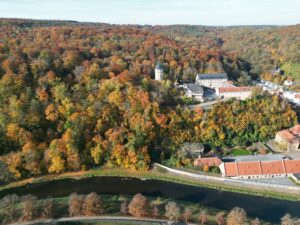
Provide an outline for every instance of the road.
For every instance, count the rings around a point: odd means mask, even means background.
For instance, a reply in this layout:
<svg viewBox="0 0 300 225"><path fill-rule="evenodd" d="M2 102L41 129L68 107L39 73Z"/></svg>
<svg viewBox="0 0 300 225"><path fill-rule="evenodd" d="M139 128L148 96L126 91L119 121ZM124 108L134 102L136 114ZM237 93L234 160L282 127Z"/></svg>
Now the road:
<svg viewBox="0 0 300 225"><path fill-rule="evenodd" d="M199 107L204 110L210 109L212 106L218 103L223 102L228 100L230 99L220 99L222 100L218 100L209 102L202 103L195 105L189 105L188 108L190 109L194 109Z"/></svg>
<svg viewBox="0 0 300 225"><path fill-rule="evenodd" d="M91 221L106 222L131 222L132 224L136 224L138 225L143 224L147 225L148 224L167 225L174 224L179 225L179 223L172 223L166 220L161 219L145 218L140 218L124 216L94 216L92 217L80 216L78 217L66 217L58 219L49 219L39 220L28 222L21 222L10 224L11 225L24 225L45 224L50 224L48 223L54 224L62 222L87 222ZM197 225L195 224L188 224L180 223L180 225Z"/></svg>
<svg viewBox="0 0 300 225"><path fill-rule="evenodd" d="M207 175L197 174L171 168L165 166L157 163L155 163L155 166L160 167L168 171L168 172L177 176L182 176L187 178L188 179L193 179L198 180L209 183L213 183L221 187L224 185L228 185L234 188L241 188L245 190L247 190L256 191L254 190L263 191L267 190L274 191L280 193L288 193L293 194L299 196L300 191L300 187L298 186L290 186L275 184L266 183L262 183L256 182L250 179L250 180L244 179L246 180L228 178L224 177L218 177Z"/></svg>

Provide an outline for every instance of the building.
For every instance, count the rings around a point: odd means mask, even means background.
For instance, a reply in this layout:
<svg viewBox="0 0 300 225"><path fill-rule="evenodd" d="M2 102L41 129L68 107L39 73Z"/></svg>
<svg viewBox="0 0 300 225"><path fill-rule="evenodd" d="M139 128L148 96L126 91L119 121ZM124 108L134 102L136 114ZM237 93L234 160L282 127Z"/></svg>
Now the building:
<svg viewBox="0 0 300 225"><path fill-rule="evenodd" d="M227 177L245 179L269 178L284 177L294 174L300 174L300 160L280 159L282 160L264 161L253 161L231 162L222 162L219 167L223 177Z"/></svg>
<svg viewBox="0 0 300 225"><path fill-rule="evenodd" d="M155 68L155 80L160 81L164 79L164 74L162 65L159 63L158 62Z"/></svg>
<svg viewBox="0 0 300 225"><path fill-rule="evenodd" d="M216 90L216 95L220 98L225 98L223 99L232 98L236 98L242 100L244 100L250 97L251 97L252 93L252 88L250 87L237 87L233 86L231 87L217 87Z"/></svg>
<svg viewBox="0 0 300 225"><path fill-rule="evenodd" d="M275 137L275 142L282 150L289 151L299 151L300 137L300 125L297 125L292 128L284 130L277 132L276 136Z"/></svg>
<svg viewBox="0 0 300 225"><path fill-rule="evenodd" d="M199 101L203 101L203 97L204 91L202 87L198 84L185 84L184 87L186 91L186 96L191 97L192 97L197 100Z"/></svg>
<svg viewBox="0 0 300 225"><path fill-rule="evenodd" d="M281 86L272 82L264 80L261 80L259 84L258 85L262 87L263 91L267 91L271 94L276 94L283 93L284 91L284 90L283 86Z"/></svg>
<svg viewBox="0 0 300 225"><path fill-rule="evenodd" d="M294 83L295 82L291 79L287 79L284 81L284 85L287 86L292 86Z"/></svg>
<svg viewBox="0 0 300 225"><path fill-rule="evenodd" d="M202 158L201 157L197 158L194 162L194 166L202 167L203 166L215 167L219 167L222 163L221 159L217 157L212 157Z"/></svg>
<svg viewBox="0 0 300 225"><path fill-rule="evenodd" d="M201 143L185 143L182 147L180 151L186 152L187 153L189 157L196 158L200 158L204 151L204 145Z"/></svg>
<svg viewBox="0 0 300 225"><path fill-rule="evenodd" d="M228 80L228 78L227 74L223 73L219 74L198 74L196 77L195 83L199 85L215 89L216 88L224 86L224 82L225 84Z"/></svg>
<svg viewBox="0 0 300 225"><path fill-rule="evenodd" d="M283 97L288 100L288 101L298 105L300 105L300 93L298 92L288 91L284 91L283 93Z"/></svg>

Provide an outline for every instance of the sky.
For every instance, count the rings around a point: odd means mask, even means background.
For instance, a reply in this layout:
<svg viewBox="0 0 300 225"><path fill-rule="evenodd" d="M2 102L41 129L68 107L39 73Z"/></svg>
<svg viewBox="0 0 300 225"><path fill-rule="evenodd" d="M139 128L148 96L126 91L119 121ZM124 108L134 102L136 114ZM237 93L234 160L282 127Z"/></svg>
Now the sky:
<svg viewBox="0 0 300 225"><path fill-rule="evenodd" d="M158 25L181 24L210 25L219 25L223 26L230 25L291 25L300 23L300 0L0 0L0 17L11 18L51 19L68 20L73 20L85 22L101 22L117 24L143 24Z"/></svg>

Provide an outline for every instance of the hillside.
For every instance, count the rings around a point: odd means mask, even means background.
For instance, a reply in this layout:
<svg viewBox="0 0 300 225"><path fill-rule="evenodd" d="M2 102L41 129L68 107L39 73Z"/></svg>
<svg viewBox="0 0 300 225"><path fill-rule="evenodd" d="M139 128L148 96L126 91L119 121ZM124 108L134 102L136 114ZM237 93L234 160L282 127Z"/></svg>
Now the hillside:
<svg viewBox="0 0 300 225"><path fill-rule="evenodd" d="M161 28L161 32L176 37L184 35L196 39L202 39L207 38L220 44L225 52L235 54L241 59L248 63L250 68L250 73L258 76L264 73L268 73L277 66L280 66L285 75L293 78L300 82L300 25L296 25L294 26L281 27L279 26L251 26L229 27L216 27L190 26L177 26Z"/></svg>
<svg viewBox="0 0 300 225"><path fill-rule="evenodd" d="M208 149L217 149L223 146L246 145L272 137L276 131L297 123L297 116L290 105L278 98L258 93L255 98L243 102L231 101L216 106L207 114L200 110L192 111L184 108L180 98L180 93L171 85L176 79L193 80L196 73L227 72L230 78L237 84L250 84L249 75L256 78L254 63L247 61L246 53L238 53L243 50L237 42L235 51L230 48L235 37L242 44L239 34L243 31L252 35L256 32L272 32L284 36L283 32L274 32L283 29L298 31L298 27L278 28L225 28L201 27L201 34L195 36L194 31L187 34L178 32L178 27L125 26L64 21L0 20L0 165L5 179L35 176L41 174L83 170L100 166L128 168L138 170L148 170L152 162L172 158L179 164L191 163L177 151L186 142L203 142ZM168 80L160 83L153 80L156 61L162 63ZM288 47L279 54L285 55L286 62L297 63L297 48L295 58L289 53L299 38L292 36ZM273 67L272 62L268 60L267 70ZM269 45L278 43L273 38ZM190 29L184 27L185 33ZM255 60L261 59L259 55Z"/></svg>

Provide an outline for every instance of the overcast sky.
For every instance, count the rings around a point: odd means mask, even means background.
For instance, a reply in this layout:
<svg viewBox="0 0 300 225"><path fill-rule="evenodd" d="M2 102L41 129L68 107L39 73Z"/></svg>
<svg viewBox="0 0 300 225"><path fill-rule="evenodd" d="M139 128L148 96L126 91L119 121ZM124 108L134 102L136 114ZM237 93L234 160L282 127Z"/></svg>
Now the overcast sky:
<svg viewBox="0 0 300 225"><path fill-rule="evenodd" d="M75 20L80 21L101 22L123 24L158 24L162 25L173 24L221 25L267 25L272 24L281 25L300 24L300 0L0 0L0 17L19 18L46 19Z"/></svg>

